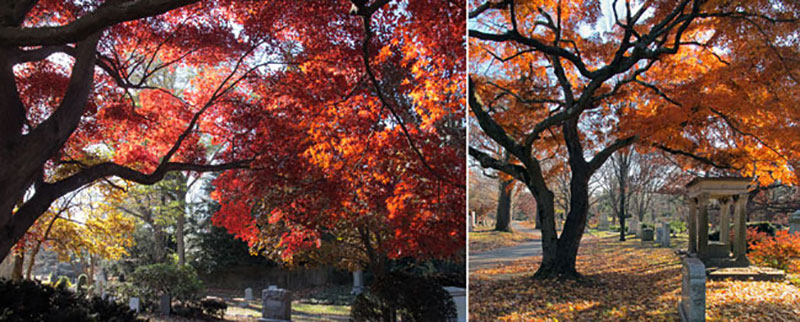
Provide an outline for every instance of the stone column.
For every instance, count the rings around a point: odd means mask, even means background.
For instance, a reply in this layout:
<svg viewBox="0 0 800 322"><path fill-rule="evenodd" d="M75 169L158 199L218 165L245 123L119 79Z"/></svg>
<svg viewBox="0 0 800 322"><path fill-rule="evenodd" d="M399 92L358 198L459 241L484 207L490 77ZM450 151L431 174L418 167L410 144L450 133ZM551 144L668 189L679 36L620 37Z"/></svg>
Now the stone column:
<svg viewBox="0 0 800 322"><path fill-rule="evenodd" d="M747 194L740 194L735 201L734 212L734 218L735 222L734 227L734 256L737 262L747 262L746 253L746 212Z"/></svg>
<svg viewBox="0 0 800 322"><path fill-rule="evenodd" d="M720 242L726 245L730 245L730 218L731 198L725 198L720 200L721 204L721 210L719 222L720 230Z"/></svg>
<svg viewBox="0 0 800 322"><path fill-rule="evenodd" d="M698 255L702 258L707 255L708 245L708 229L709 225L708 214L708 206L709 200L708 195L704 194L699 195L698 207L699 215L697 219L697 251Z"/></svg>
<svg viewBox="0 0 800 322"><path fill-rule="evenodd" d="M696 253L697 251L697 199L692 197L689 201L689 217L687 221L689 233L688 248L688 253Z"/></svg>

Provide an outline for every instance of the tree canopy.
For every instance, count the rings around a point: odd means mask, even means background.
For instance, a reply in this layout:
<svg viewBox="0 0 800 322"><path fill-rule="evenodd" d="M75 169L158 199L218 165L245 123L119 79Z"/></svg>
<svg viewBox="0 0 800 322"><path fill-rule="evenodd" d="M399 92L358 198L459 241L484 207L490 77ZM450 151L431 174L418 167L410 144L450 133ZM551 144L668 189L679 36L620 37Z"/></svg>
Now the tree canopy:
<svg viewBox="0 0 800 322"><path fill-rule="evenodd" d="M798 60L800 20L797 2L773 0L739 2L692 0L670 1L470 1L470 65L469 110L485 134L514 157L506 163L475 145L468 152L484 166L506 172L527 185L535 197L545 221L543 231L544 260L537 276L575 276L574 259L586 222L588 180L615 151L631 145L645 153L655 150L678 156L683 167L718 172L728 175L755 176L761 185L773 182L797 183L798 173L797 143L790 134L798 130ZM553 193L545 179L546 162L555 158L570 169L570 209L561 237L557 237L552 221Z"/></svg>
<svg viewBox="0 0 800 322"><path fill-rule="evenodd" d="M175 1L141 0L94 2L92 1L17 1L0 7L0 105L3 115L0 138L0 253L3 257L53 201L95 181L115 177L141 184L155 184L171 171L205 171L240 170L224 173L214 182L218 189L214 195L223 205L214 222L254 244L259 225L283 219L290 229L281 242L290 249L316 244L322 228L343 218L380 217L384 254L396 246L396 256L426 254L439 257L463 247L464 174L464 66L464 6L448 1L237 1Z"/></svg>

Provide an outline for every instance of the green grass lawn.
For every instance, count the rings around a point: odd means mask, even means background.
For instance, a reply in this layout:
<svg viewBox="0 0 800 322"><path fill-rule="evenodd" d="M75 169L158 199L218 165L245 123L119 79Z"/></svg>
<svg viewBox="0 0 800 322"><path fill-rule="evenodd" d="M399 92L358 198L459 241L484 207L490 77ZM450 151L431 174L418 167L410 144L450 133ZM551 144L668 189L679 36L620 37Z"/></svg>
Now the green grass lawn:
<svg viewBox="0 0 800 322"><path fill-rule="evenodd" d="M350 306L344 305L335 305L313 304L303 303L299 301L292 301L292 317L293 321L318 321L341 320L347 320L350 313ZM228 308L226 312L226 320L239 321L254 321L261 316L261 301L249 301L247 307L240 307L240 301L235 301L227 300Z"/></svg>

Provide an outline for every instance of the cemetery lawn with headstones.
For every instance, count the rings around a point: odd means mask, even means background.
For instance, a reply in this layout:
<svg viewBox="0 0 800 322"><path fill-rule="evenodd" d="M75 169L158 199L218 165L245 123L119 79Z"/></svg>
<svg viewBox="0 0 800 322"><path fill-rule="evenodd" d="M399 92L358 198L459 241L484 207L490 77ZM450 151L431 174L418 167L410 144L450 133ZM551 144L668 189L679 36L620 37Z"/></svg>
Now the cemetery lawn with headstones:
<svg viewBox="0 0 800 322"><path fill-rule="evenodd" d="M583 279L565 281L532 279L531 274L539 264L540 258L525 259L508 265L475 271L470 273L470 297L470 321L519 321L542 320L577 321L615 321L626 320L679 321L677 303L681 296L681 257L671 248L657 246L650 242L643 243L635 237L621 243L616 233L591 230L583 241L577 264L583 275ZM709 281L706 286L706 318L711 321L745 320L750 321L769 321L773 320L800 321L800 281L795 274L794 286L791 279L776 281ZM678 245L686 244L688 235L682 234L672 240Z"/></svg>

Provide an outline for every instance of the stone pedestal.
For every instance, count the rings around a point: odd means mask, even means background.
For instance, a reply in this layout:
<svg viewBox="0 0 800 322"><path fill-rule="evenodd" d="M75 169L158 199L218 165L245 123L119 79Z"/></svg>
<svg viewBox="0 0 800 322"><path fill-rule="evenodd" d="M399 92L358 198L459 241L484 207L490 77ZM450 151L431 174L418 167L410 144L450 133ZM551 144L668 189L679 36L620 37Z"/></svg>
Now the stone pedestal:
<svg viewBox="0 0 800 322"><path fill-rule="evenodd" d="M791 234L796 233L794 232L800 233L800 210L798 210L791 214L788 221L789 223L789 233Z"/></svg>
<svg viewBox="0 0 800 322"><path fill-rule="evenodd" d="M262 317L258 321L291 321L291 305L292 297L290 291L283 289L279 289L266 289L262 291Z"/></svg>
<svg viewBox="0 0 800 322"><path fill-rule="evenodd" d="M706 273L704 264L698 258L688 257L683 260L682 283L681 292L682 296L679 305L679 311L682 322L694 322L705 321L705 291Z"/></svg>
<svg viewBox="0 0 800 322"><path fill-rule="evenodd" d="M455 321L460 322L467 322L466 292L466 288L450 287L443 287L451 296L454 303L456 307L457 315Z"/></svg>
<svg viewBox="0 0 800 322"><path fill-rule="evenodd" d="M168 294L164 294L160 296L159 307L159 312L166 315L169 315L171 310L171 298Z"/></svg>

